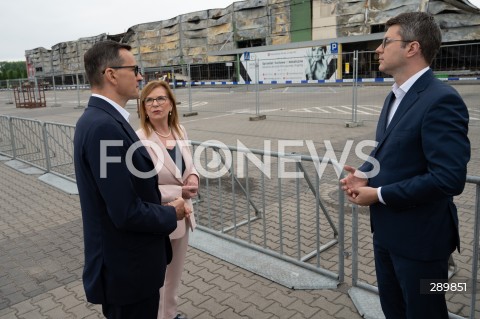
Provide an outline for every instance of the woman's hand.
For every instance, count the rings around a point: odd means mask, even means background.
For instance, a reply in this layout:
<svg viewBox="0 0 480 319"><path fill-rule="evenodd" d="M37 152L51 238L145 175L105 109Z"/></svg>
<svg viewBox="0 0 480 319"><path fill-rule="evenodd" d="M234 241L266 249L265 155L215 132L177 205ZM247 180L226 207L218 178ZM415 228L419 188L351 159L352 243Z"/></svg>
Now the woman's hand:
<svg viewBox="0 0 480 319"><path fill-rule="evenodd" d="M192 174L187 177L187 178L183 186L182 187L182 197L185 199L189 199L194 197L197 196L198 192L198 188L199 180L197 176L193 174Z"/></svg>

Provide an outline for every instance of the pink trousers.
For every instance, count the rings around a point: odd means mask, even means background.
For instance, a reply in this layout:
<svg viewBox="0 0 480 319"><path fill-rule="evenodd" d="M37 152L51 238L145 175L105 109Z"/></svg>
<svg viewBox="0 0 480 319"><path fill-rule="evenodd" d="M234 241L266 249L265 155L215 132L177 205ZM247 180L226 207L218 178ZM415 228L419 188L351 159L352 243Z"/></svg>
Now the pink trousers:
<svg viewBox="0 0 480 319"><path fill-rule="evenodd" d="M189 230L188 228L183 237L176 239L171 239L172 250L173 254L171 263L167 266L164 285L160 290L160 299L158 315L158 319L172 319L177 315L178 291L181 281L181 276L184 269L185 258L188 246Z"/></svg>

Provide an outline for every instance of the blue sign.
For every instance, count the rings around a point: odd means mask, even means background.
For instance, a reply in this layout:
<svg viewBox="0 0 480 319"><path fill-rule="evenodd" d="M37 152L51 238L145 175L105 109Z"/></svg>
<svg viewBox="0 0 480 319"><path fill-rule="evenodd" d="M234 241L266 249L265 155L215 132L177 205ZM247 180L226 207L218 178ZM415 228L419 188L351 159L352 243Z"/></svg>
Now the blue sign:
<svg viewBox="0 0 480 319"><path fill-rule="evenodd" d="M337 42L334 42L330 43L330 50L332 54L337 54L338 52L338 44Z"/></svg>
<svg viewBox="0 0 480 319"><path fill-rule="evenodd" d="M244 59L245 61L250 60L250 52L244 52Z"/></svg>

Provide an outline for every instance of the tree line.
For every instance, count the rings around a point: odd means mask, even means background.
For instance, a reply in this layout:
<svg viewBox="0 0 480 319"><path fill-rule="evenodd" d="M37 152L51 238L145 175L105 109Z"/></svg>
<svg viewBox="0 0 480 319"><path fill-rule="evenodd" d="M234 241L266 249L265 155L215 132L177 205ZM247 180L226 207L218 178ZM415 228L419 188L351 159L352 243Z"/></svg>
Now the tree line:
<svg viewBox="0 0 480 319"><path fill-rule="evenodd" d="M15 79L27 78L27 74L26 65L25 61L18 61L12 62L0 61L0 80Z"/></svg>

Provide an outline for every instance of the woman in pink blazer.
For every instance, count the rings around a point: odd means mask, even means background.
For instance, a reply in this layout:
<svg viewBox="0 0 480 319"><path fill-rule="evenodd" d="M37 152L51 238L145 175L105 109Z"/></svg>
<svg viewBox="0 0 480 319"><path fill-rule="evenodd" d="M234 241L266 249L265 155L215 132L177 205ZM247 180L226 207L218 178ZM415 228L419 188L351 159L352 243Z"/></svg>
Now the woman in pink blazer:
<svg viewBox="0 0 480 319"><path fill-rule="evenodd" d="M176 229L170 236L173 252L173 259L167 267L164 286L160 290L160 302L158 319L178 319L186 318L177 313L177 294L181 279L187 250L189 233L188 228L192 230L196 227L191 198L197 196L199 181L199 176L193 164L192 156L189 148L187 134L184 127L179 124L175 98L169 84L163 81L152 81L147 84L141 92L139 109L141 129L136 132L149 152L158 173L158 186L162 195L162 201L167 204L179 197L184 197L186 206L192 210L188 218L179 221Z"/></svg>

